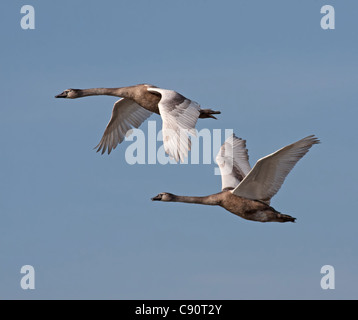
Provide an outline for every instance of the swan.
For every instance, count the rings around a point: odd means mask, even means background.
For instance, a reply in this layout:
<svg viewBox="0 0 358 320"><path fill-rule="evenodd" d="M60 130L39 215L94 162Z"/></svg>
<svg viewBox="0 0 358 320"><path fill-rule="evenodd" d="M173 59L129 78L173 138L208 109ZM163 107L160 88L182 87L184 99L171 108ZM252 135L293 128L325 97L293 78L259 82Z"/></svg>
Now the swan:
<svg viewBox="0 0 358 320"><path fill-rule="evenodd" d="M88 96L105 95L121 97L121 99L115 102L110 120L99 143L95 148L103 154L107 151L109 155L114 148L124 140L125 136L129 135L132 127L137 128L153 113L160 114L163 122L163 140L165 152L177 161L183 161L191 147L191 142L188 134L195 135L195 126L198 118L210 118L217 119L212 114L220 114L220 111L214 111L210 109L201 109L199 104L172 90L163 89L149 84L139 84L134 86L114 88L69 89L55 96L55 98L61 98L74 99Z"/></svg>
<svg viewBox="0 0 358 320"><path fill-rule="evenodd" d="M165 192L159 194L150 200L159 201L193 203L207 205L216 205L224 208L228 211L245 219L254 221L265 222L295 222L296 218L286 214L282 214L270 206L270 200L279 190L288 174L299 160L308 152L313 145L321 142L313 135L309 136L282 148L275 152L258 160L252 169L250 166L248 152L246 148L246 140L236 137L233 133L224 143L219 150L216 160L220 170L222 181L222 191L218 193L202 197L180 196Z"/></svg>

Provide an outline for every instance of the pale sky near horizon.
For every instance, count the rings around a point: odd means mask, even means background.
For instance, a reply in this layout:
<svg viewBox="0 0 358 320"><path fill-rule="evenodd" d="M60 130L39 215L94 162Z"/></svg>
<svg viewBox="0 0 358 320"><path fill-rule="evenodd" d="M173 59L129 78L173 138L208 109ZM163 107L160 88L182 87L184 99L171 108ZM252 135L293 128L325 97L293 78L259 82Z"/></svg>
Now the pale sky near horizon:
<svg viewBox="0 0 358 320"><path fill-rule="evenodd" d="M143 1L72 1L50 2L42 0L24 2L5 0L0 5L1 62L0 171L0 299L358 299L357 196L357 99L358 65L357 21L358 3L350 1L257 1ZM169 165L152 164L130 165L125 160L125 151L132 142L123 142L109 156L97 154L93 148L99 141L110 117L115 97L91 97L75 100L54 99L55 95L68 88L112 87L133 85L140 83L149 83L177 91L206 107L222 111L217 120L199 120L196 129L233 129L236 135L247 140L251 166L261 157L313 133L323 142L314 146L292 171L271 203L274 208L297 218L297 223L261 223L244 220L218 207L171 203L152 202L150 198L164 191L182 195L207 195L220 191L222 181L214 173L215 164ZM20 9L25 4L33 5L35 12L35 30L22 30ZM23 290L20 285L22 265L32 265L35 270L35 290ZM335 30L323 30L320 25L322 6L327 4L335 8ZM335 271L335 290L323 290L320 285L323 265L332 265ZM161 128L160 116L152 115L157 131ZM147 133L147 121L141 128Z"/></svg>

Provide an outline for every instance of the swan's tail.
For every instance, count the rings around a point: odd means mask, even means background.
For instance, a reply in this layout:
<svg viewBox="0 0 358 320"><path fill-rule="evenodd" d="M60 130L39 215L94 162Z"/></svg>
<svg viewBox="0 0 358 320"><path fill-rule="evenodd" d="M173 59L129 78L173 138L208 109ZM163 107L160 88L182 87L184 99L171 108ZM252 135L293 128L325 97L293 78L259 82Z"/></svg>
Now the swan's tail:
<svg viewBox="0 0 358 320"><path fill-rule="evenodd" d="M200 113L199 118L209 118L218 119L212 114L221 114L221 112L219 111L214 111L211 109L200 109Z"/></svg>

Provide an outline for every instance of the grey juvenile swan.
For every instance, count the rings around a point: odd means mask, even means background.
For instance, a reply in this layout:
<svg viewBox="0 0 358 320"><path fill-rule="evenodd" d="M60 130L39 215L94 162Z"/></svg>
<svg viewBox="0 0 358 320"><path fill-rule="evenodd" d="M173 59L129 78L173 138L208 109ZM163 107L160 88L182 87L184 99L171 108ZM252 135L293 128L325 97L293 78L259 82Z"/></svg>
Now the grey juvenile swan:
<svg viewBox="0 0 358 320"><path fill-rule="evenodd" d="M163 122L163 142L166 153L177 161L183 161L191 147L191 143L187 133L195 134L195 126L198 118L212 118L217 119L212 115L221 113L210 109L201 109L199 104L191 100L172 90L162 89L152 85L146 84L142 84L133 86L114 88L70 89L65 90L60 94L56 95L55 98L63 98L74 99L88 96L105 95L121 97L114 105L111 118L104 132L102 139L96 147L98 152L102 150L102 154L108 150L108 155L120 143L124 140L124 137L128 134L132 127L137 128L153 113L160 114Z"/></svg>
<svg viewBox="0 0 358 320"><path fill-rule="evenodd" d="M151 199L155 201L179 202L221 206L230 212L245 219L262 222L294 222L296 218L280 213L270 206L270 200L279 190L288 174L299 160L308 152L313 145L321 142L313 135L307 137L283 148L269 155L258 160L254 167L251 169L248 159L248 152L246 148L246 141L232 134L224 143L221 147L215 161L219 164L222 181L222 192L202 197L180 196L169 193L161 193Z"/></svg>

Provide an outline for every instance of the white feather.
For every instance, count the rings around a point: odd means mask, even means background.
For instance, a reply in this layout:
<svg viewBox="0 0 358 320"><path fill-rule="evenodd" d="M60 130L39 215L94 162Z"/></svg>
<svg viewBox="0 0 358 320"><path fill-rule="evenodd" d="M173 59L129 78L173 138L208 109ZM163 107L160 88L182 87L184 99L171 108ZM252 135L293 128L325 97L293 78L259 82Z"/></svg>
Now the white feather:
<svg viewBox="0 0 358 320"><path fill-rule="evenodd" d="M188 156L188 152L191 148L191 142L188 134L195 135L195 126L200 113L200 108L199 104L184 97L175 91L157 88L149 88L146 90L153 92L157 92L161 94L161 99L158 104L159 110L163 123L162 131L164 148L165 151L169 156L177 161L183 162L184 158Z"/></svg>
<svg viewBox="0 0 358 320"><path fill-rule="evenodd" d="M124 140L125 136L128 136L131 132L132 127L137 128L149 117L152 113L139 105L130 99L124 98L115 102L112 112L112 115L110 120L99 143L95 148L98 148L97 152L102 150L102 154L108 150L108 154L110 154L112 150L116 148L116 146Z"/></svg>
<svg viewBox="0 0 358 320"><path fill-rule="evenodd" d="M313 144L319 143L319 139L312 135L305 138L283 148L259 160L243 180L232 192L233 194L250 199L265 201L269 201L278 191L281 187L286 177L295 165L309 150Z"/></svg>
<svg viewBox="0 0 358 320"><path fill-rule="evenodd" d="M221 147L216 157L216 161L220 169L221 176L222 180L222 190L226 189L234 189L247 174L251 169L248 159L249 159L248 152L246 148L246 141L241 139L237 137L233 134L228 138Z"/></svg>

